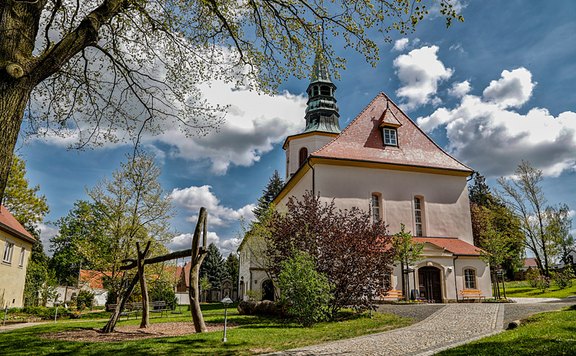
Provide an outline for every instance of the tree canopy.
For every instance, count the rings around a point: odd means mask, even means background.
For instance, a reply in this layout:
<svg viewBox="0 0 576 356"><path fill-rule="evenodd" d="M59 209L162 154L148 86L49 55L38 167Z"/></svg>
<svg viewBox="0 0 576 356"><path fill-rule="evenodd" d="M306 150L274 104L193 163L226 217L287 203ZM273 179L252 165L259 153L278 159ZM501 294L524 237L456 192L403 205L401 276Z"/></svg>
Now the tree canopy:
<svg viewBox="0 0 576 356"><path fill-rule="evenodd" d="M329 42L331 37L342 38L347 45L364 54L370 63L375 64L378 58L377 38L372 38L371 28L384 33L391 31L411 32L435 4L448 25L454 19L462 20L450 0L363 0L351 3L347 1L324 3L295 0L204 1L170 0L143 1L139 0L7 0L0 3L0 142L0 201L4 194L12 153L24 121L26 133L75 135L78 147L107 140L130 139L137 143L143 131L159 132L165 127L176 126L190 134L205 133L218 124L222 108L211 106L203 101L198 84L216 79L234 83L239 87L271 90L289 74L303 75L309 72L309 59L320 47L334 67L343 67L343 59L335 56Z"/></svg>
<svg viewBox="0 0 576 356"><path fill-rule="evenodd" d="M14 155L7 186L6 187L5 196L3 204L20 223L29 231L37 229L37 224L43 222L44 216L50 212L45 195L39 195L40 186L38 185L31 187L26 177L26 170L25 161Z"/></svg>
<svg viewBox="0 0 576 356"><path fill-rule="evenodd" d="M313 258L318 272L326 276L331 287L332 298L329 304L330 313L333 318L338 310L346 306L355 306L360 309L367 308L383 286L383 275L391 270L394 253L386 226L383 222L372 223L369 213L356 207L349 210L338 210L333 202L325 203L308 191L300 200L293 197L288 199L286 213L274 212L268 224L269 234L267 241L268 270L276 280L280 274L282 262L292 258L297 251L304 252Z"/></svg>
<svg viewBox="0 0 576 356"><path fill-rule="evenodd" d="M523 161L517 168L513 179L500 178L498 182L501 188L500 193L508 207L512 210L519 220L524 239L525 247L535 256L540 273L546 277L550 277L550 269L554 260L561 252L562 239L567 237L569 216L567 206L554 207L549 206L541 185L543 177L542 171L531 166L529 162Z"/></svg>

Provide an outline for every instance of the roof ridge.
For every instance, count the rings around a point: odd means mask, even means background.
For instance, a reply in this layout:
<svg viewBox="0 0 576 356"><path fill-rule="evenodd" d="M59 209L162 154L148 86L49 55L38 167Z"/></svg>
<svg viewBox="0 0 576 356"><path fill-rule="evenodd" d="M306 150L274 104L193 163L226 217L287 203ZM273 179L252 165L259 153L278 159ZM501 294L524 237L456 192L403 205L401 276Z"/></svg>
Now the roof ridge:
<svg viewBox="0 0 576 356"><path fill-rule="evenodd" d="M347 132L350 128L362 115L380 96L385 96L383 97L387 99L387 95L383 92L379 92L356 116L339 134L330 141L323 146L314 152L318 152L322 150L330 145L334 142L340 137L347 133ZM314 156L312 153L310 156Z"/></svg>
<svg viewBox="0 0 576 356"><path fill-rule="evenodd" d="M413 121L411 117L404 112L399 106L384 93L382 93L388 100L390 102L412 123L417 129L443 153L463 166L474 172L474 169L463 163L448 153L432 139L430 138L428 134L421 129L417 123Z"/></svg>

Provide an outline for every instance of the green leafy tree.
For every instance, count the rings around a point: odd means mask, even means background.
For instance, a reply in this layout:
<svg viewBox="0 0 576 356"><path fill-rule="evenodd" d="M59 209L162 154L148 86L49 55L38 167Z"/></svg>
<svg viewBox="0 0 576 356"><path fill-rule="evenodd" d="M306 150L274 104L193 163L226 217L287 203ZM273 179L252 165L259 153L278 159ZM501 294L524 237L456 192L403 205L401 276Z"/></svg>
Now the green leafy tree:
<svg viewBox="0 0 576 356"><path fill-rule="evenodd" d="M93 241L89 239L83 240L80 249L93 268L110 274L110 292L117 293L129 277L120 269L125 259L135 259L137 255L136 242L144 245L151 240L151 256L168 252L163 243L168 242L172 236L169 229L169 221L173 213L171 201L160 185L159 180L161 172L155 163L153 157L144 153L136 153L123 163L119 169L114 172L111 179L105 179L92 189L88 193L104 226L104 233L101 239Z"/></svg>
<svg viewBox="0 0 576 356"><path fill-rule="evenodd" d="M402 281L403 295L407 301L409 293L408 286L407 273L404 272L409 266L414 264L423 258L423 252L424 244L415 242L411 233L405 231L405 225L401 223L401 231L393 235L392 240L392 245L395 252L394 259L395 261L400 263L402 274Z"/></svg>
<svg viewBox="0 0 576 356"><path fill-rule="evenodd" d="M206 256L200 268L200 277L207 277L211 285L211 288L220 288L222 279L226 276L226 269L225 262L217 246L212 242L208 247Z"/></svg>
<svg viewBox="0 0 576 356"><path fill-rule="evenodd" d="M95 204L84 200L75 201L73 208L69 211L67 215L59 219L55 224L59 229L59 233L50 240L53 253L52 259L50 261L50 267L55 271L57 280L62 284L71 285L78 285L79 272L81 268L90 269L94 266L83 251L89 248L96 250L101 254L107 254L108 248L105 239L105 233L106 227L104 217L100 210L105 207L99 207Z"/></svg>
<svg viewBox="0 0 576 356"><path fill-rule="evenodd" d="M43 220L49 209L45 195L39 195L40 187L37 185L31 188L26 175L26 170L25 161L21 160L18 156L14 155L9 177L5 192L4 204L11 213L25 228L29 232L35 237L36 241L33 245L31 255L27 266L24 296L24 301L25 305L37 306L39 302L38 297L43 285L46 283L49 277L48 264L48 258L44 252L43 245L40 239L40 232L37 227Z"/></svg>
<svg viewBox="0 0 576 356"><path fill-rule="evenodd" d="M330 316L330 301L332 297L330 285L328 278L317 270L314 258L305 252L295 251L291 257L281 263L281 271L278 277L278 285L281 291L281 302L287 306L288 313L304 326L308 327L317 322L325 320Z"/></svg>
<svg viewBox="0 0 576 356"><path fill-rule="evenodd" d="M511 209L519 220L521 230L524 236L524 242L526 247L534 256L541 274L544 278L549 278L551 265L555 257L559 254L561 245L559 229L557 225L558 219L557 213L560 211L555 208L548 206L546 198L541 187L543 177L542 171L533 167L525 160L516 168L514 180L501 177L498 181L501 188L500 193L509 209Z"/></svg>
<svg viewBox="0 0 576 356"><path fill-rule="evenodd" d="M283 182L279 175L278 171L275 170L264 190L262 196L258 199L258 203L253 211L255 215L257 220L260 221L266 213L275 197L279 194L283 186Z"/></svg>
<svg viewBox="0 0 576 356"><path fill-rule="evenodd" d="M477 172L474 176L474 181L469 190L470 206L474 244L487 252L494 255L494 259L491 260L486 256L493 272L501 268L505 269L511 278L514 271L522 265L522 261L524 254L524 237L520 225L520 221L510 208L497 196L493 194L491 190L485 182L485 178Z"/></svg>
<svg viewBox="0 0 576 356"><path fill-rule="evenodd" d="M37 224L42 222L45 216L50 211L45 196L39 194L40 186L38 185L31 187L26 176L26 170L25 161L21 160L18 156L13 156L13 159L8 182L5 193L3 204L20 223L29 231L36 228Z"/></svg>
<svg viewBox="0 0 576 356"><path fill-rule="evenodd" d="M374 65L378 62L378 41L382 40L381 32L397 31L402 34L413 31L415 27L428 13L428 7L420 0L362 0L352 5L346 1L327 4L303 1L189 1L160 0L151 2L135 0L60 1L56 0L7 0L0 3L0 143L0 203L4 193L13 151L25 117L30 131L68 133L73 129L80 130L78 146L105 140L133 139L136 143L143 130L159 132L165 127L176 126L188 133L205 133L216 125L213 119L221 117L219 108L211 107L204 102L198 84L215 79L220 79L243 87L272 90L291 73L300 77L309 72L308 58L321 46L336 67L343 67L343 58L335 57L328 44L331 37L343 38L346 44L360 52ZM426 1L439 4L441 14L449 26L453 19L464 20L456 13L451 0ZM372 34L379 36L374 41L370 38Z"/></svg>

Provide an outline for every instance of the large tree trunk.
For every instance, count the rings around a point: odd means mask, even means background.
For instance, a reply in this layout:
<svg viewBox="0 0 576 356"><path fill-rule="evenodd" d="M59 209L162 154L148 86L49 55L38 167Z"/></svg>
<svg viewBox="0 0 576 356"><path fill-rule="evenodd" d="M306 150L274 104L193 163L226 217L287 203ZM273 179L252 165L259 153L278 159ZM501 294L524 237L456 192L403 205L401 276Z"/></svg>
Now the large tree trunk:
<svg viewBox="0 0 576 356"><path fill-rule="evenodd" d="M11 80L5 75L0 75L0 204L2 202L11 166L13 151L17 141L27 102L31 91L26 82L21 80Z"/></svg>

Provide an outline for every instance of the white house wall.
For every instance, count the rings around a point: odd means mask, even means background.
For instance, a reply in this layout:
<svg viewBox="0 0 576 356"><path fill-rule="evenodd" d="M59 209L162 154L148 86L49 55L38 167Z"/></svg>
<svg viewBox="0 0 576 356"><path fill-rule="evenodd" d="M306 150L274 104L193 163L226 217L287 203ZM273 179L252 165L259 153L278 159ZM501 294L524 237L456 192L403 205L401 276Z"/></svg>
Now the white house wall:
<svg viewBox="0 0 576 356"><path fill-rule="evenodd" d="M315 193L329 202L333 197L338 208L348 209L354 206L368 210L372 193L380 193L382 197L383 219L389 226L389 232L394 233L400 231L400 224L404 223L409 231L415 232L413 201L414 196L423 196L425 229L424 235L431 237L457 237L471 244L473 242L466 177L402 171L384 169L317 164L300 180L286 197L277 205L281 206L285 204L289 196L302 196L306 190L312 190L312 173L314 172Z"/></svg>

